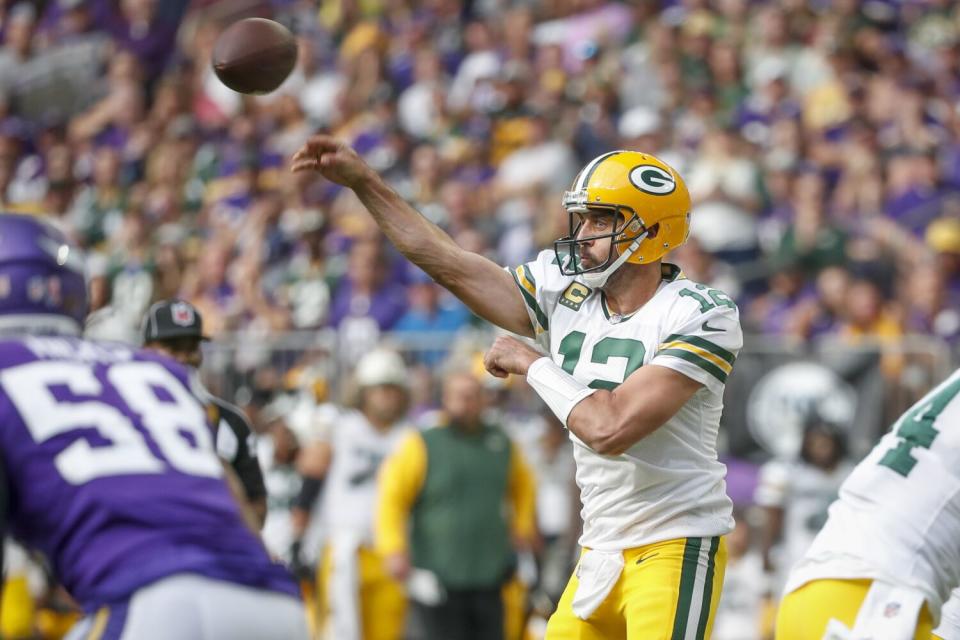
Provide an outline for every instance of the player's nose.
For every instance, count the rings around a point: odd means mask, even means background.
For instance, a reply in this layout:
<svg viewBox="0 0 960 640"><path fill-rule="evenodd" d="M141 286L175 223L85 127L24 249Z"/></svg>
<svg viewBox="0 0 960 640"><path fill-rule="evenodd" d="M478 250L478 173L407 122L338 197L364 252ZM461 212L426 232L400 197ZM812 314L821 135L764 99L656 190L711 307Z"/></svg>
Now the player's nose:
<svg viewBox="0 0 960 640"><path fill-rule="evenodd" d="M575 238L582 242L584 246L591 246L593 242L592 236L595 235L592 231L592 225L586 220L577 231Z"/></svg>

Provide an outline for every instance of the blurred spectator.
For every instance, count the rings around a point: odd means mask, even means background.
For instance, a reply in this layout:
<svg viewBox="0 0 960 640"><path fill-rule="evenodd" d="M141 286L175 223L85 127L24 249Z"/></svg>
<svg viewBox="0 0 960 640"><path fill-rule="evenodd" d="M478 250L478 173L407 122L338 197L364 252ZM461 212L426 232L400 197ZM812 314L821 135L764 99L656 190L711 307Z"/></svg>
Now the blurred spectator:
<svg viewBox="0 0 960 640"><path fill-rule="evenodd" d="M323 324L328 317L331 296L328 281L326 253L324 246L324 234L325 230L323 215L317 211L306 211L301 217L298 230L299 240L292 252L292 257L282 274L283 297L290 308L292 325L298 329L317 328Z"/></svg>
<svg viewBox="0 0 960 640"><path fill-rule="evenodd" d="M471 313L462 303L451 296L420 269L414 268L409 289L409 308L393 328L402 337L405 333L416 339L429 338L431 344L438 345L450 344L455 334L469 321ZM417 360L424 365L433 366L440 364L446 354L446 349L425 349L419 352Z"/></svg>
<svg viewBox="0 0 960 640"><path fill-rule="evenodd" d="M31 55L33 47L33 39L37 18L36 9L32 4L24 3L16 3L9 11L4 20L3 39L3 46L0 52L0 93L7 95L16 85L18 78L18 73L23 67Z"/></svg>
<svg viewBox="0 0 960 640"><path fill-rule="evenodd" d="M824 206L824 180L815 173L809 172L797 177L794 181L791 202L792 220L782 235L776 255L782 262L796 265L808 276L815 276L821 269L844 262L845 238L843 232L828 219Z"/></svg>
<svg viewBox="0 0 960 640"><path fill-rule="evenodd" d="M936 262L936 267L948 290L951 303L956 304L960 299L960 219L952 218L941 218L932 223L926 232L926 243L934 255Z"/></svg>
<svg viewBox="0 0 960 640"><path fill-rule="evenodd" d="M70 212L70 222L80 242L86 246L95 247L116 233L125 212L127 192L121 182L121 159L117 149L107 146L97 148L93 155L92 179L90 184L80 189L74 198L73 208Z"/></svg>
<svg viewBox="0 0 960 640"><path fill-rule="evenodd" d="M199 257L197 268L192 271L190 280L184 284L184 289L190 300L201 312L206 320L211 335L219 334L231 328L233 319L239 312L241 303L236 289L228 274L232 256L232 249L224 242L215 240L206 246L205 250Z"/></svg>
<svg viewBox="0 0 960 640"><path fill-rule="evenodd" d="M947 195L939 183L935 158L930 154L905 150L890 159L887 166L888 180L887 195L884 205L884 212L903 228L917 235L940 213L943 198Z"/></svg>
<svg viewBox="0 0 960 640"><path fill-rule="evenodd" d="M726 263L716 260L712 254L704 250L699 241L691 237L687 242L672 254L670 260L676 262L683 270L686 276L692 280L723 291L732 298L737 299L741 295L740 283L734 270Z"/></svg>
<svg viewBox="0 0 960 640"><path fill-rule="evenodd" d="M868 277L859 276L852 281L847 292L845 319L839 330L840 335L853 342L865 339L879 340L888 344L894 343L903 333L901 323L889 303L885 302L883 291L878 284Z"/></svg>
<svg viewBox="0 0 960 640"><path fill-rule="evenodd" d="M550 124L544 114L538 114L528 119L525 139L516 149L506 155L498 168L495 186L499 191L499 198L506 198L541 185L553 191L561 191L571 183L577 170L576 160L569 146L562 140L550 139Z"/></svg>
<svg viewBox="0 0 960 640"><path fill-rule="evenodd" d="M350 249L345 277L341 281L331 303L330 324L338 329L343 340L353 354L362 353L376 341L381 332L392 328L405 312L407 307L407 296L404 287L391 277L385 251L379 240L359 240Z"/></svg>
<svg viewBox="0 0 960 640"><path fill-rule="evenodd" d="M438 55L434 50L424 47L416 52L414 66L414 83L405 89L398 99L398 114L401 126L407 134L416 139L432 138L441 117L443 107L442 80L442 63Z"/></svg>
<svg viewBox="0 0 960 640"><path fill-rule="evenodd" d="M815 294L805 279L802 269L794 262L784 262L772 266L772 273L769 279L769 291L751 301L747 310L745 322L750 329L767 334L777 335L796 334L796 320L813 300Z"/></svg>
<svg viewBox="0 0 960 640"><path fill-rule="evenodd" d="M448 105L456 114L474 108L485 111L493 98L493 89L489 81L499 74L500 60L496 52L490 25L482 21L474 21L465 26L464 34L465 54L454 77L448 93Z"/></svg>
<svg viewBox="0 0 960 640"><path fill-rule="evenodd" d="M157 0L123 0L119 2L120 12L116 13L113 3L101 0L92 0L97 24L111 34L119 45L135 54L146 69L147 77L152 79L160 74L173 51L173 45L181 18L188 5L188 0L165 0L161 3Z"/></svg>
<svg viewBox="0 0 960 640"><path fill-rule="evenodd" d="M759 203L756 187L758 177L754 163L737 148L740 144L730 132L715 128L705 135L701 151L691 165L687 178L693 204L691 223L691 233L707 250L732 263L739 263L754 259L758 256L756 212Z"/></svg>
<svg viewBox="0 0 960 640"><path fill-rule="evenodd" d="M407 581L409 594L421 616L427 638L468 639L503 639L506 630L502 589L516 569L515 547L529 548L535 536L533 479L522 454L498 426L483 422L483 389L476 378L465 372L446 376L443 389L444 422L421 433L410 434L386 462L380 477L376 536L378 550L385 555L389 572L398 579Z"/></svg>
<svg viewBox="0 0 960 640"><path fill-rule="evenodd" d="M905 291L907 292L905 329L913 333L937 336L954 345L960 337L960 311L952 300L943 275L932 265L922 265L915 268L905 281Z"/></svg>
<svg viewBox="0 0 960 640"><path fill-rule="evenodd" d="M796 309L790 318L789 331L796 338L807 339L828 335L835 335L839 332L841 323L846 315L847 295L851 278L849 272L841 267L828 267L819 273L816 282L816 296L807 298Z"/></svg>

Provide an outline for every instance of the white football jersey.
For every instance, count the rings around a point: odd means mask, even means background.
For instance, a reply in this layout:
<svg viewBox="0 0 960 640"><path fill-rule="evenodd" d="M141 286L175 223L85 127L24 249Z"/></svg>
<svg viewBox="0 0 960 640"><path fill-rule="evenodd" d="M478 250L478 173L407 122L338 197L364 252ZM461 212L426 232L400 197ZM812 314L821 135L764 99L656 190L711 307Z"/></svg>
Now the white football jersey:
<svg viewBox="0 0 960 640"><path fill-rule="evenodd" d="M938 627L934 629L934 635L945 640L960 640L960 589L955 589L951 594L950 598L944 605L941 611L941 619Z"/></svg>
<svg viewBox="0 0 960 640"><path fill-rule="evenodd" d="M371 542L377 489L377 475L381 464L386 457L392 453L410 428L400 423L383 432L373 427L360 411L346 411L340 414L330 433L330 442L332 450L332 461L325 480L321 501L321 522L323 531L331 534L348 530L359 536L364 542Z"/></svg>
<svg viewBox="0 0 960 640"><path fill-rule="evenodd" d="M668 539L724 535L733 528L732 504L725 491L725 466L717 460L716 444L725 382L742 342L738 309L724 293L686 279L677 267L664 263L662 283L650 301L630 316L620 317L608 311L603 293L559 272L553 251L542 251L536 260L512 270L528 309L537 340L557 364L583 384L611 390L639 367L651 364L671 368L704 384L674 417L621 455L606 456L596 453L571 433L583 508L581 514L585 525L579 544L598 550L622 550Z"/></svg>
<svg viewBox="0 0 960 640"><path fill-rule="evenodd" d="M828 520L803 559L792 571L787 586L788 593L809 581L819 579L879 579L920 590L925 594L935 621L939 619L940 609L952 590L960 585L960 396L960 373L959 369L905 413L842 485L838 500L830 507Z"/></svg>

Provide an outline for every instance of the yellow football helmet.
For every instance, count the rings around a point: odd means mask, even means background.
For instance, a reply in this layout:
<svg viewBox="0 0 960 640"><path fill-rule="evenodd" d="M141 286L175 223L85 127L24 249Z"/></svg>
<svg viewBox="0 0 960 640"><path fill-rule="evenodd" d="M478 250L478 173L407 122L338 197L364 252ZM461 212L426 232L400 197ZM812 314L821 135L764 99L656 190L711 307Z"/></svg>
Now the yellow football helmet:
<svg viewBox="0 0 960 640"><path fill-rule="evenodd" d="M674 169L654 156L638 152L621 150L600 155L585 166L575 179L571 190L564 194L563 205L569 215L570 235L554 242L559 267L564 275L582 275L585 283L592 288L602 287L610 276L624 263L646 264L657 260L686 241L689 231L690 195L682 178ZM600 209L614 214L613 233L585 238L577 238L582 222L578 214ZM582 242L611 237L610 256L601 264L585 270L579 265L578 246ZM656 226L655 236L649 235Z"/></svg>

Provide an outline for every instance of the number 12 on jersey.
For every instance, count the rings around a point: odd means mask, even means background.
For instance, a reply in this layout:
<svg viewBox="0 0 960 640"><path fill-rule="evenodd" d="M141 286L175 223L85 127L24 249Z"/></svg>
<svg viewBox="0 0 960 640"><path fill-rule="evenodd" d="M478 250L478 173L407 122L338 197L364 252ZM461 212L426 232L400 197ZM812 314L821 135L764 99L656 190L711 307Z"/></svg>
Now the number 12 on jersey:
<svg viewBox="0 0 960 640"><path fill-rule="evenodd" d="M625 338L605 337L594 345L591 355L591 363L605 364L613 357L623 357L628 359L623 377L619 382L601 379L594 379L587 386L596 389L613 390L620 384L632 373L642 365L646 354L646 349L643 343L637 340ZM580 331L573 331L561 340L558 349L559 354L562 358L561 369L572 375L580 359L582 347L586 334Z"/></svg>

